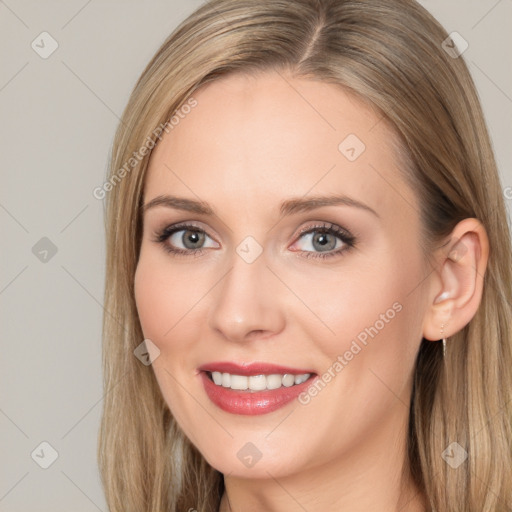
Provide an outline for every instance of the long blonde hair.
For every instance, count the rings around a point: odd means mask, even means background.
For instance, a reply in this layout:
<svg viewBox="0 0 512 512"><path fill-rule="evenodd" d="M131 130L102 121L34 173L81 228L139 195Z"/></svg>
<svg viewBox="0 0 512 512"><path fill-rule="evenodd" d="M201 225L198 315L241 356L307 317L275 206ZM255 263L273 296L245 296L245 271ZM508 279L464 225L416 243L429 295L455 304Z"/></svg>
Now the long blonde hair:
<svg viewBox="0 0 512 512"><path fill-rule="evenodd" d="M397 133L400 141L401 171L420 197L424 231L422 238L427 255L463 218L475 217L482 222L489 236L490 254L480 308L467 326L450 339L444 361L438 344L423 340L417 357L411 403L407 467L437 512L506 511L512 507L512 258L509 226L493 151L475 87L464 60L442 49L449 35L428 12L413 0L210 0L183 22L166 40L144 70L134 88L115 136L108 179L96 196L106 196L106 274L103 334L103 358L105 395L98 447L98 459L107 502L112 512L154 512L217 511L223 489L223 475L209 465L180 429L163 399L151 367L143 365L133 352L143 339L134 298L134 277L141 241L142 228L140 208L144 181L152 146L173 115L186 104L201 85L233 72L288 71L297 76L337 84L371 104ZM443 452L454 441L469 454L467 460L455 470L443 458Z"/></svg>

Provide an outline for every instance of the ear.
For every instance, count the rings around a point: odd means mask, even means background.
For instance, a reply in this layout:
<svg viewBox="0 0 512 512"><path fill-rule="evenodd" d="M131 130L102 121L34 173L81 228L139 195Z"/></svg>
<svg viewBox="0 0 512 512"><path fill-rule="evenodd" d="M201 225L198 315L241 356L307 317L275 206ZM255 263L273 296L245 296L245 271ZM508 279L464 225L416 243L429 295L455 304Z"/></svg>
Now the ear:
<svg viewBox="0 0 512 512"><path fill-rule="evenodd" d="M474 218L468 218L458 223L450 235L449 240L434 256L436 269L432 275L427 307L425 314L423 326L423 337L433 342L453 335L465 327L474 316L480 304L483 290L484 275L487 267L489 252L489 243L487 234L481 222Z"/></svg>

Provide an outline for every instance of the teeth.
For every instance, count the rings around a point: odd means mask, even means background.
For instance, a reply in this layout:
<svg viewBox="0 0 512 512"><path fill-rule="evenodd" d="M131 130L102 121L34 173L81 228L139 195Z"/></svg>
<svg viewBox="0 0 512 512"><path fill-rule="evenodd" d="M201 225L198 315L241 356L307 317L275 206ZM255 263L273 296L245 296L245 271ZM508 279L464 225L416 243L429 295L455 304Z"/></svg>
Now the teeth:
<svg viewBox="0 0 512 512"><path fill-rule="evenodd" d="M216 385L237 390L261 391L266 390L271 390L280 388L281 386L290 387L294 385L300 384L308 380L311 374L307 373L298 375L288 374L278 374L247 376L236 375L214 371L211 374L213 381Z"/></svg>
<svg viewBox="0 0 512 512"><path fill-rule="evenodd" d="M260 391L266 389L267 385L267 379L265 375L258 375L256 376L250 376L248 379L248 385L249 389L256 391Z"/></svg>
<svg viewBox="0 0 512 512"><path fill-rule="evenodd" d="M295 384L301 384L301 383L306 381L309 377L309 374L304 374L302 375L296 375L294 381Z"/></svg>
<svg viewBox="0 0 512 512"><path fill-rule="evenodd" d="M213 380L215 384L220 386L223 382L223 375L219 372L213 372L212 375Z"/></svg>
<svg viewBox="0 0 512 512"><path fill-rule="evenodd" d="M282 384L282 382L283 376L282 376L278 374L271 374L266 377L267 381L267 389L271 390L280 388Z"/></svg>
<svg viewBox="0 0 512 512"><path fill-rule="evenodd" d="M231 386L230 384L231 389L238 390L246 390L248 387L248 376L232 375L230 376Z"/></svg>
<svg viewBox="0 0 512 512"><path fill-rule="evenodd" d="M290 387L294 385L295 376L291 374L285 374L282 379L282 382L283 386L288 387Z"/></svg>

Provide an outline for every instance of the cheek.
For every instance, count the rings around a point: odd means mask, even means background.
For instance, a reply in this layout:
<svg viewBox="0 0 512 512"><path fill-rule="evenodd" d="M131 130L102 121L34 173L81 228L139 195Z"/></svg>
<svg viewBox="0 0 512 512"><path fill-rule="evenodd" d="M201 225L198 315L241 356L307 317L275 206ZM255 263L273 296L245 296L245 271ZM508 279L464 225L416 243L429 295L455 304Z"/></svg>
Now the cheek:
<svg viewBox="0 0 512 512"><path fill-rule="evenodd" d="M134 292L137 310L144 337L151 340L160 350L160 354L151 364L160 389L173 414L181 420L180 411L186 410L186 402L175 380L177 376L181 381L183 377L177 375L177 369L185 368L187 351L185 345L176 341L186 339L180 331L185 324L184 317L190 308L189 304L194 298L186 298L189 288L182 282L175 280L169 271L169 266L152 255L145 257L142 253L135 273L134 286Z"/></svg>
<svg viewBox="0 0 512 512"><path fill-rule="evenodd" d="M182 360L189 351L191 341L198 337L197 329L204 323L197 319L204 311L204 306L201 300L207 289L205 276L199 272L184 271L180 266L168 261L168 256L154 251L146 253L142 253L136 270L134 282L134 293L137 310L144 337L150 339L159 349L163 357L159 357L155 362L155 369L166 360L172 360L174 368L177 361Z"/></svg>
<svg viewBox="0 0 512 512"><path fill-rule="evenodd" d="M193 293L183 278L183 273L171 272L161 257L150 254L142 253L135 273L134 288L135 300L140 322L145 336L158 344L171 337L173 326L187 313L187 306L193 299Z"/></svg>
<svg viewBox="0 0 512 512"><path fill-rule="evenodd" d="M361 368L375 364L379 366L391 365L385 372L392 375L392 368L402 365L412 363L421 335L420 287L416 286L421 282L421 268L418 261L411 257L407 261L399 255L389 253L388 258L382 258L374 264L366 266L332 281L327 295L324 290L322 300L317 301L319 315L335 334L324 345L324 352L328 353L332 362L340 355L353 366Z"/></svg>
<svg viewBox="0 0 512 512"><path fill-rule="evenodd" d="M165 307L163 303L162 291L156 278L156 273L149 270L151 266L146 263L145 259L141 256L136 270L134 282L134 292L136 305L140 323L145 337L153 341L159 338L161 333L157 327L161 318L161 310Z"/></svg>
<svg viewBox="0 0 512 512"><path fill-rule="evenodd" d="M145 337L151 339L159 346L179 317L186 299L187 288L182 286L179 281L173 280L171 275L157 258L141 255L135 274L134 285L134 291L136 304L140 322Z"/></svg>
<svg viewBox="0 0 512 512"><path fill-rule="evenodd" d="M318 393L311 388L301 403L306 404L310 401L312 409L322 415L326 426L322 434L332 438L332 424L355 443L364 440L387 418L401 410L403 403L407 403L415 357L421 338L418 293L411 293L417 284L418 268L414 262L404 265L391 256L386 260L381 260L377 269L368 267L362 273L353 273L345 278L331 281L333 285L323 302L316 301L316 310L325 322L334 331L334 335L311 337L317 341L313 353L322 354L321 379L324 383ZM344 439L330 444L331 449L344 449ZM329 448L322 455L327 459L330 455Z"/></svg>

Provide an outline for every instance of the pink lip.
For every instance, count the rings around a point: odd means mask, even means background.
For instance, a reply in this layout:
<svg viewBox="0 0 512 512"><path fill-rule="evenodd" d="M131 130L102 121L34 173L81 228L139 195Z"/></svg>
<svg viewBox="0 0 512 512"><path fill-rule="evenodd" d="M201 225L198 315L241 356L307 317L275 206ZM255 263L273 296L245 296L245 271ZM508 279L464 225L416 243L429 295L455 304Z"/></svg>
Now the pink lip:
<svg viewBox="0 0 512 512"><path fill-rule="evenodd" d="M211 372L215 371L247 376L266 374L291 374L298 375L308 373L316 373L310 369L301 369L261 362L257 362L240 365L232 362L212 362L199 367L198 370Z"/></svg>
<svg viewBox="0 0 512 512"><path fill-rule="evenodd" d="M256 415L270 413L286 405L296 398L308 387L312 384L316 377L316 373L310 370L298 369L265 363L254 363L241 366L235 363L223 362L205 364L198 368L200 377L207 395L213 403L226 412L243 415ZM300 384L289 387L282 386L277 389L254 392L231 389L216 385L206 373L214 371L224 372L247 376L265 374L301 374L308 373L312 374L308 380Z"/></svg>

